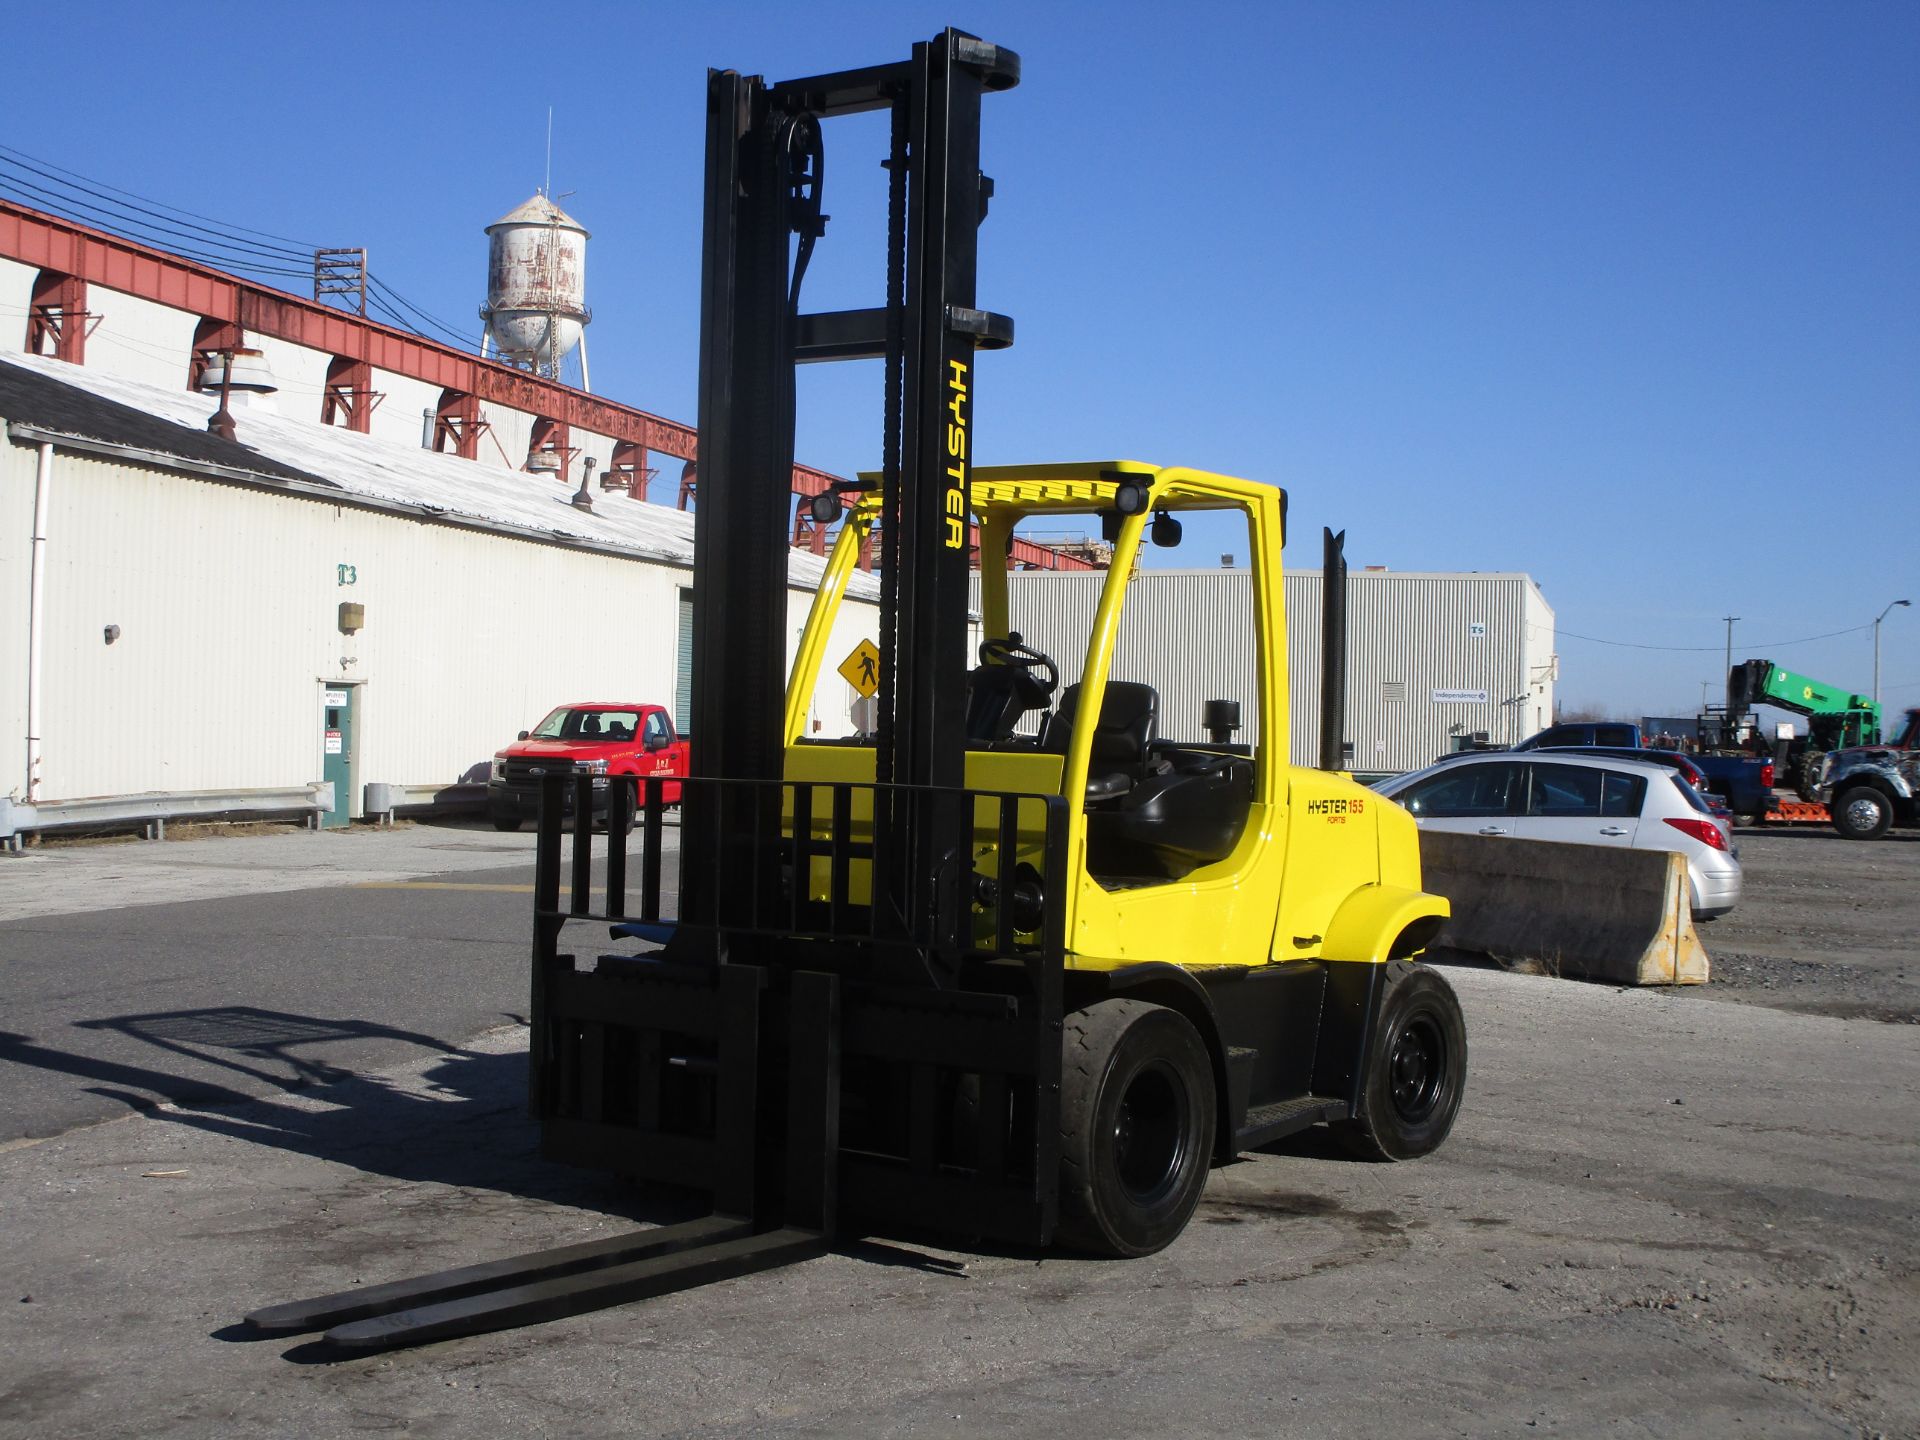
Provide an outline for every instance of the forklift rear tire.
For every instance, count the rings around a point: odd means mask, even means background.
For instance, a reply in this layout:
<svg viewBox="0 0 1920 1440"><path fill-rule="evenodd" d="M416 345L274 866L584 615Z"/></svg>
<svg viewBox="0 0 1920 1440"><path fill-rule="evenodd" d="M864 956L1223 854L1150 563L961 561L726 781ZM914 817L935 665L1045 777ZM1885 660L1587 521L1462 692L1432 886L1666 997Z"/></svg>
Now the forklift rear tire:
<svg viewBox="0 0 1920 1440"><path fill-rule="evenodd" d="M1463 1015L1453 989L1443 977L1425 966L1399 960L1389 965L1358 1114L1333 1128L1348 1151L1370 1160L1397 1161L1417 1158L1436 1149L1449 1134L1462 1100L1467 1060L1467 1045Z"/></svg>
<svg viewBox="0 0 1920 1440"><path fill-rule="evenodd" d="M1060 1113L1060 1215L1056 1235L1062 1244L1099 1254L1132 1257L1161 1251L1183 1231L1197 1206L1209 1172L1215 1116L1213 1069L1206 1049L1191 1023L1175 1010L1137 1000L1109 998L1070 1014L1065 1018Z"/></svg>

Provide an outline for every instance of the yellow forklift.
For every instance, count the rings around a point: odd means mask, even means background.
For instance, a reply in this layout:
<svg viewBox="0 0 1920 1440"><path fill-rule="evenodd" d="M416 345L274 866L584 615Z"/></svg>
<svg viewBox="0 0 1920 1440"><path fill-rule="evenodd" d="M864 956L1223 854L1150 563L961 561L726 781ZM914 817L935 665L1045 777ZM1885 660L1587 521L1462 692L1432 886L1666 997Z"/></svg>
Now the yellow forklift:
<svg viewBox="0 0 1920 1440"><path fill-rule="evenodd" d="M709 89L692 719L698 742L674 829L659 781L615 782L603 841L563 816L592 814L594 776L547 776L536 862L529 1091L548 1157L711 1193L707 1218L254 1312L261 1331L319 1330L343 1347L408 1343L549 1319L808 1258L846 1233L905 1228L1134 1257L1168 1246L1190 1221L1212 1166L1311 1125L1329 1125L1361 1156L1410 1160L1444 1141L1462 1099L1467 1039L1452 988L1414 959L1447 917L1446 901L1423 891L1411 818L1339 772L1343 565L1330 539L1322 770L1288 764L1288 666L1281 560L1286 498L1275 486L1128 461L975 468L976 361L1012 339L1012 321L975 307L976 240L992 189L977 156L981 99L1018 82L1013 53L949 29L901 63L776 84L715 71ZM787 609L796 364L854 359L881 362L885 415L878 472L800 503L840 532L790 666ZM1182 515L1203 510L1245 526L1249 566L1238 598L1182 632L1241 664L1235 692L1166 706L1150 678L1170 627L1131 606L1142 548L1178 544ZM800 283L822 232L823 122L873 109L890 112L888 272L881 306L803 314ZM1113 552L1097 607L1052 655L1022 637L1031 590L1008 576L1017 531L1098 525ZM864 733L816 739L808 719L847 639L868 627L849 600L863 550L879 554L874 717ZM574 952L589 925L621 943L585 959Z"/></svg>

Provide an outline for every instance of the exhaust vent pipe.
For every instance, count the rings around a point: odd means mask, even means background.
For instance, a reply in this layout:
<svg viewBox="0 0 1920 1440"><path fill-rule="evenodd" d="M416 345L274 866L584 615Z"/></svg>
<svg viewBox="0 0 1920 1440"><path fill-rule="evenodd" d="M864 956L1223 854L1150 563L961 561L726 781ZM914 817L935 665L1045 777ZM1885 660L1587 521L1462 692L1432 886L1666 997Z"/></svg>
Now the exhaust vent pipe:
<svg viewBox="0 0 1920 1440"><path fill-rule="evenodd" d="M1346 632L1347 566L1344 555L1345 530L1337 534L1323 527L1323 590L1322 679L1319 769L1337 771L1347 768L1345 753Z"/></svg>

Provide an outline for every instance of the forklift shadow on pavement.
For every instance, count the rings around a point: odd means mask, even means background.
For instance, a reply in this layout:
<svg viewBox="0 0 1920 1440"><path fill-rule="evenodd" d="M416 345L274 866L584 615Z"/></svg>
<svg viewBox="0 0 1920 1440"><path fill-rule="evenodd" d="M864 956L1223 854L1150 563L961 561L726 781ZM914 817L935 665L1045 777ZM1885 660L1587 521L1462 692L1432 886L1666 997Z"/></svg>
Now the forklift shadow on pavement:
<svg viewBox="0 0 1920 1440"><path fill-rule="evenodd" d="M670 1187L638 1188L599 1172L563 1170L539 1159L537 1126L526 1116L527 1056L519 1048L503 1053L457 1047L424 1034L356 1019L323 1018L237 1005L80 1021L76 1028L116 1032L152 1045L169 1057L145 1065L62 1049L26 1035L0 1031L0 1061L76 1077L86 1090L162 1122L354 1168L370 1175L498 1192L601 1212L630 1221L667 1223L702 1209L692 1196ZM440 1055L425 1069L405 1078L344 1070L311 1052L331 1042L369 1039L400 1041ZM263 1096L238 1087L264 1081L282 1092ZM231 1084L209 1074L229 1071Z"/></svg>

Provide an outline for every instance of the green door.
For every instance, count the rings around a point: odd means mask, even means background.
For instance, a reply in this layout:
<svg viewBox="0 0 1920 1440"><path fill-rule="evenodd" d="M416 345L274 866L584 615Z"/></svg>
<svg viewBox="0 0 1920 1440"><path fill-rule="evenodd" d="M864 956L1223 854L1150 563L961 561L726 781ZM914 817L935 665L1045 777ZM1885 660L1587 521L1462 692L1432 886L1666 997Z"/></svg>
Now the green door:
<svg viewBox="0 0 1920 1440"><path fill-rule="evenodd" d="M693 636L693 606L691 589L683 587L679 591L674 719L676 731L683 737L687 735L690 725Z"/></svg>
<svg viewBox="0 0 1920 1440"><path fill-rule="evenodd" d="M336 683L324 685L322 698L323 742L323 780L333 782L336 808L321 818L325 828L340 828L350 825L351 800L354 794L354 749L353 724L357 698L356 687Z"/></svg>

